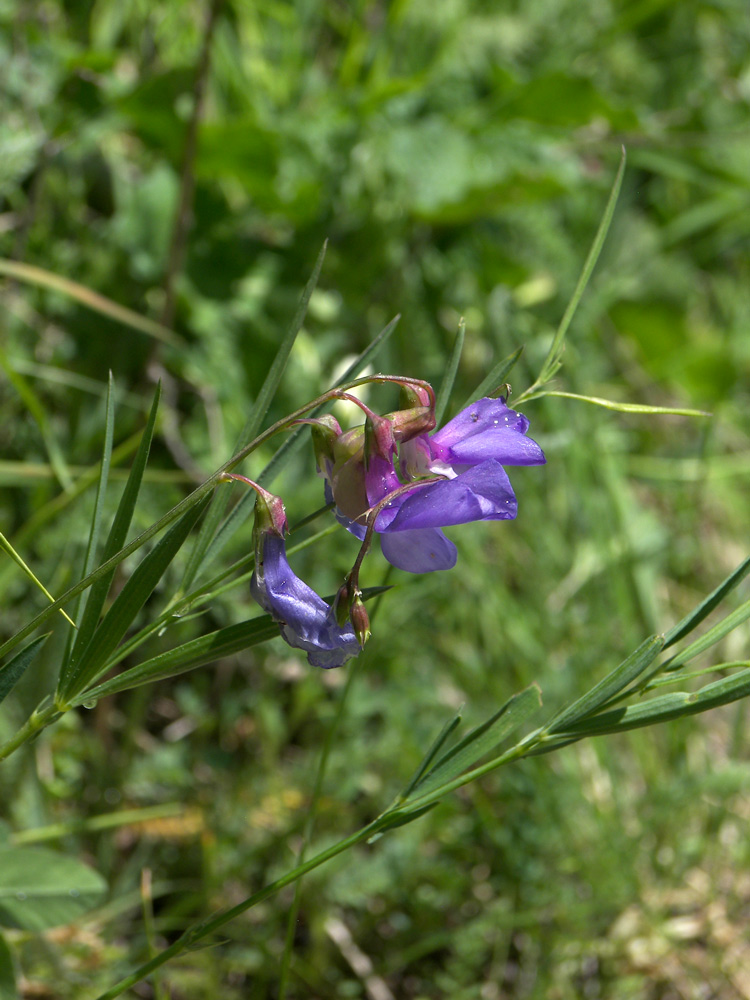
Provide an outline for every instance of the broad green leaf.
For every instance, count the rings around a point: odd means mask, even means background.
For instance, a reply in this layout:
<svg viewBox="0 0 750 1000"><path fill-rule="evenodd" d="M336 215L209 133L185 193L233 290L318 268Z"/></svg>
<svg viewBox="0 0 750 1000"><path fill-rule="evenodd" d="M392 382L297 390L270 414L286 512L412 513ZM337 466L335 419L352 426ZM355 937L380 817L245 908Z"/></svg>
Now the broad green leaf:
<svg viewBox="0 0 750 1000"><path fill-rule="evenodd" d="M41 848L1 846L0 851L0 926L36 932L77 920L102 900L107 888L105 881L99 873L76 859Z"/></svg>
<svg viewBox="0 0 750 1000"><path fill-rule="evenodd" d="M439 760L416 785L411 792L410 798L421 798L451 781L496 747L528 719L541 705L540 689L534 684L510 698L492 717L474 729Z"/></svg>
<svg viewBox="0 0 750 1000"><path fill-rule="evenodd" d="M453 718L447 722L439 733L408 784L399 797L399 801L404 801L409 797L416 786L423 777L448 738L461 722L462 715L460 710Z"/></svg>
<svg viewBox="0 0 750 1000"><path fill-rule="evenodd" d="M275 355L251 412L240 435L238 449L257 435L282 378L290 353L304 321L310 299L318 281L327 247L326 240L320 251L311 276L303 292L291 324ZM188 590L203 566L211 557L209 552L225 511L229 496L229 491L220 491L215 495L210 511L199 534L185 570L180 589L183 593Z"/></svg>
<svg viewBox="0 0 750 1000"><path fill-rule="evenodd" d="M88 702L99 697L177 675L214 662L257 644L279 636L279 625L268 615L263 615L207 634L145 661L113 678L85 691L75 699L77 703Z"/></svg>
<svg viewBox="0 0 750 1000"><path fill-rule="evenodd" d="M22 676L26 669L33 660L48 637L50 632L34 640L17 653L9 662L0 667L0 703L2 702Z"/></svg>
<svg viewBox="0 0 750 1000"><path fill-rule="evenodd" d="M116 513L104 551L102 559L103 564L118 552L124 544L136 504L152 441L161 391L161 387L157 386L148 420ZM70 659L61 670L58 686L60 693L69 690L68 676L76 674L76 663L85 653L94 633L116 570L112 568L92 585L82 619L78 624L78 630Z"/></svg>
<svg viewBox="0 0 750 1000"><path fill-rule="evenodd" d="M727 634L750 618L750 598L742 604L742 605L711 628L702 636L677 653L665 666L665 671L674 671L719 641Z"/></svg>
<svg viewBox="0 0 750 1000"><path fill-rule="evenodd" d="M458 330L451 355L445 370L437 396L435 412L436 425L440 427L446 407L451 395L462 353L465 338L466 324L463 316L459 322Z"/></svg>
<svg viewBox="0 0 750 1000"><path fill-rule="evenodd" d="M568 734L580 737L619 732L665 722L682 717L699 713L739 700L750 695L750 668L728 677L718 680L693 693L674 692L633 705L603 712L599 715L578 722L568 727Z"/></svg>
<svg viewBox="0 0 750 1000"><path fill-rule="evenodd" d="M520 357L524 347L519 347L516 351L495 365L487 376L465 401L460 409L464 409L477 400L494 391L503 384Z"/></svg>
<svg viewBox="0 0 750 1000"><path fill-rule="evenodd" d="M608 702L645 671L661 652L664 642L663 637L656 635L646 640L612 672L578 700L555 716L545 728L550 733L564 731L573 723L591 714Z"/></svg>
<svg viewBox="0 0 750 1000"><path fill-rule="evenodd" d="M14 965L11 951L4 937L0 934L0 1000L19 1000L19 996L16 985Z"/></svg>
<svg viewBox="0 0 750 1000"><path fill-rule="evenodd" d="M683 638L697 627L713 610L744 578L750 571L750 557L748 557L709 595L692 611L668 632L666 633L664 647L666 649Z"/></svg>
<svg viewBox="0 0 750 1000"><path fill-rule="evenodd" d="M118 644L179 550L208 503L207 496L202 501L189 510L166 534L137 567L115 600L96 631L81 658L70 671L65 689L61 692L64 698L74 697L97 677Z"/></svg>

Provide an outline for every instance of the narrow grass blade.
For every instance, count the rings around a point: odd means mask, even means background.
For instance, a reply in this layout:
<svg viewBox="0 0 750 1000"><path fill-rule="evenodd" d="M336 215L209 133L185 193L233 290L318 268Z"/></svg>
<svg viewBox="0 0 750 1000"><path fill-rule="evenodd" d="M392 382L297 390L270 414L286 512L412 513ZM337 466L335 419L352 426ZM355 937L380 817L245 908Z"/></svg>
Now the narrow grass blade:
<svg viewBox="0 0 750 1000"><path fill-rule="evenodd" d="M145 661L113 678L86 690L75 698L75 702L79 703L184 673L226 657L257 644L268 641L279 636L279 626L268 614L212 632Z"/></svg>
<svg viewBox="0 0 750 1000"><path fill-rule="evenodd" d="M4 550L41 591L51 603L55 604L55 599L7 539L0 531L0 548ZM62 608L60 611L61 615L75 628L75 623Z"/></svg>
<svg viewBox="0 0 750 1000"><path fill-rule="evenodd" d="M510 698L492 717L474 729L442 757L413 788L410 797L422 798L426 795L439 792L441 786L446 785L496 747L526 721L542 705L539 687L534 684Z"/></svg>
<svg viewBox="0 0 750 1000"><path fill-rule="evenodd" d="M674 671L712 646L733 630L750 618L750 599L715 625L703 635L675 655L664 668L668 672Z"/></svg>
<svg viewBox="0 0 750 1000"><path fill-rule="evenodd" d="M4 700L22 676L48 638L50 632L37 638L23 648L9 661L0 668L0 703Z"/></svg>
<svg viewBox="0 0 750 1000"><path fill-rule="evenodd" d="M124 586L100 624L79 660L71 666L62 695L65 700L75 697L101 673L109 658L183 544L208 503L208 496L185 513L142 561Z"/></svg>
<svg viewBox="0 0 750 1000"><path fill-rule="evenodd" d="M17 987L13 959L10 949L4 937L0 934L0 1000L19 1000L20 996Z"/></svg>
<svg viewBox="0 0 750 1000"><path fill-rule="evenodd" d="M108 318L137 330L165 343L184 348L184 340L167 328L116 303L80 284L35 266L0 258L0 275L4 275L25 283L48 288L75 300L85 307L104 315Z"/></svg>
<svg viewBox="0 0 750 1000"><path fill-rule="evenodd" d="M532 395L527 395L525 399L536 398L543 395L566 398L587 402L613 411L640 414L679 415L693 417L709 417L713 415L709 412L687 408L651 406L643 404L634 404L623 402L612 401L597 397L592 397L564 391L543 390Z"/></svg>
<svg viewBox="0 0 750 1000"><path fill-rule="evenodd" d="M502 386L523 352L523 347L519 347L516 351L499 362L465 401L461 408L465 408L477 400L497 390L498 386Z"/></svg>
<svg viewBox="0 0 750 1000"><path fill-rule="evenodd" d="M281 380L293 346L305 319L309 302L319 278L327 247L327 239L320 250L311 276L303 292L290 326L276 353L248 419L241 433L238 448L257 436ZM199 534L188 561L180 588L182 592L188 591L206 560L207 552L223 518L229 497L229 491L219 491L215 496L212 506Z"/></svg>
<svg viewBox="0 0 750 1000"><path fill-rule="evenodd" d="M410 796L417 785L422 779L450 736L460 724L462 717L460 710L453 718L447 722L436 738L408 784L399 797L399 802L403 802Z"/></svg>
<svg viewBox="0 0 750 1000"><path fill-rule="evenodd" d="M750 571L750 557L748 557L709 595L692 611L668 632L666 633L664 647L666 649L683 638L697 627L732 590L739 584Z"/></svg>
<svg viewBox="0 0 750 1000"><path fill-rule="evenodd" d="M665 722L686 716L700 713L741 699L750 695L750 668L714 682L693 693L674 692L633 705L612 710L574 724L568 728L568 734L580 737L620 732Z"/></svg>
<svg viewBox="0 0 750 1000"><path fill-rule="evenodd" d="M600 224L573 294L559 325L538 377L532 387L523 394L523 398L527 398L537 389L549 381L560 368L566 334L598 260L611 224L621 188L626 162L626 152L623 146L619 167Z"/></svg>
<svg viewBox="0 0 750 1000"><path fill-rule="evenodd" d="M3 352L0 349L0 365L18 394L37 425L49 458L50 465L63 490L67 491L71 489L73 481L63 454L58 444L45 408L40 398L24 377L9 364Z"/></svg>
<svg viewBox="0 0 750 1000"><path fill-rule="evenodd" d="M465 319L461 317L451 356L446 367L437 397L435 409L436 426L441 426L444 413L452 392L464 345L466 325Z"/></svg>
<svg viewBox="0 0 750 1000"><path fill-rule="evenodd" d="M651 636L644 642L612 672L578 700L555 716L544 729L551 733L565 731L572 724L592 714L609 701L644 672L661 652L664 644L663 636Z"/></svg>
<svg viewBox="0 0 750 1000"><path fill-rule="evenodd" d="M82 577L87 576L94 567L101 529L102 517L112 455L114 428L114 388L113 377L111 371L109 373L105 409L104 445L90 532L83 568ZM76 617L80 618L84 609L88 595L85 591L79 598L76 607Z"/></svg>
<svg viewBox="0 0 750 1000"><path fill-rule="evenodd" d="M124 544L137 501L152 442L161 391L160 385L156 391L146 426L112 524L102 557L103 563L120 550ZM113 568L92 585L69 661L61 672L57 689L63 693L68 690L68 675L74 671L74 665L83 655L93 636L116 570Z"/></svg>

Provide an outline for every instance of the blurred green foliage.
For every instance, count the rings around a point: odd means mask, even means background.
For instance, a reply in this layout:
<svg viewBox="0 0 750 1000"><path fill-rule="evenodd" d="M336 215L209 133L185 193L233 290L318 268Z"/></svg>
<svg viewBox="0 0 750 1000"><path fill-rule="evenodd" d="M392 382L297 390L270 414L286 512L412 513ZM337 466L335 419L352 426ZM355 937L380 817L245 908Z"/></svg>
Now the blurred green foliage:
<svg viewBox="0 0 750 1000"><path fill-rule="evenodd" d="M471 721L536 679L550 708L581 692L650 632L666 629L746 554L750 377L750 20L741 0L461 0L334 3L228 0L217 6L205 75L200 70L210 4L172 0L4 0L0 5L0 257L36 265L160 322L174 290L176 344L165 344L35 283L3 278L0 391L0 515L4 531L54 595L64 590L81 564L94 495L71 486L101 457L107 369L116 377L118 446L142 427L156 380L163 379L165 405L134 529L147 526L230 455L324 240L330 239L324 270L268 422L318 394L397 312L403 317L377 368L439 381L462 314L468 334L454 399L460 403L497 359L525 346L511 380L519 390L533 381L580 272L625 143L630 165L608 244L572 327L558 387L613 399L711 409L712 421L623 416L558 398L529 403L526 410L549 459L545 469L514 469L518 522L458 528L459 566L449 574L399 580L380 610L329 763L315 839L325 843L371 819L397 792L446 718L464 701ZM695 721L579 745L490 775L411 826L313 873L303 884L290 996L361 997L369 988L356 948L397 998L657 997L747 996L748 784L744 704ZM219 905L230 905L294 864L320 751L340 694L344 673L319 674L277 641L181 679L112 698L64 720L0 771L0 813L9 837L56 822L70 824L56 845L93 860L110 881L111 901L69 934L19 940L28 986L65 999L108 984L148 956L140 873L151 871L156 945ZM290 897L285 893L230 925L220 945L184 956L139 997L274 997ZM249 594L241 587L151 642L152 651L249 616ZM298 571L322 593L332 593L357 552L351 538L299 554ZM7 558L0 567L4 639L45 601ZM273 486L294 500L292 523L322 503L311 454L300 452ZM63 642L60 630L0 715L3 737L38 703L38 672L55 672ZM163 803L166 817L97 831L92 816ZM192 205L188 237L174 249L175 216L185 189ZM189 139L197 79L206 85L193 156ZM747 655L747 630L725 639L726 658ZM233 538L226 559L249 550L249 525ZM380 583L383 565L371 556L367 583Z"/></svg>

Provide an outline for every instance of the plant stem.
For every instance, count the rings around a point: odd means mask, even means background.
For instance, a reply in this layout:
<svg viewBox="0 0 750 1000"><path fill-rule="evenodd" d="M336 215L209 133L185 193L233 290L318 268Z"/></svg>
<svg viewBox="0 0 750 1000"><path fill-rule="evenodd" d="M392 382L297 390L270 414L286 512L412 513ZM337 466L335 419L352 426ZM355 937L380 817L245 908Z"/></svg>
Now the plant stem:
<svg viewBox="0 0 750 1000"><path fill-rule="evenodd" d="M50 704L44 710L35 710L23 725L10 740L0 746L0 760L4 760L22 745L30 741L45 728L57 720L62 714L54 704Z"/></svg>

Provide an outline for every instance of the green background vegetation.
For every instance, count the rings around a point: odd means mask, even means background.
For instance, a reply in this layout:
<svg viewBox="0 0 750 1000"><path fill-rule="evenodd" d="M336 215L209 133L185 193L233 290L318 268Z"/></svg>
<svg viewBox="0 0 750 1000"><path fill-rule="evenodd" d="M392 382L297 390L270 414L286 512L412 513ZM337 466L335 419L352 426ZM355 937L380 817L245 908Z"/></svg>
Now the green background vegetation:
<svg viewBox="0 0 750 1000"><path fill-rule="evenodd" d="M668 628L748 553L750 354L750 20L742 0L400 0L395 3L193 1L0 2L0 255L76 282L174 330L168 343L90 310L74 298L9 274L0 288L0 513L2 528L54 595L77 579L94 499L73 485L101 456L107 369L113 369L118 399L116 446L142 428L157 379L165 384L160 423L133 532L145 528L229 457L325 238L330 242L321 278L268 422L319 394L397 312L402 317L376 368L439 382L462 314L468 333L451 413L500 358L525 347L511 380L518 394L537 374L600 220L624 143L629 161L616 216L595 275L573 323L557 388L616 400L711 410L712 420L625 415L554 397L524 407L549 460L546 468L513 470L519 520L452 530L460 561L450 574L391 578L331 753L314 840L322 846L372 819L397 792L442 724L462 702L470 723L535 679L550 709L585 690L648 634ZM397 998L750 997L747 707L742 703L691 721L587 742L504 769L463 790L415 824L318 869L303 882L289 997L365 997L383 981ZM295 864L319 757L347 672L318 673L278 640L182 678L103 700L91 712L73 712L0 769L0 813L8 837L56 822L71 830L48 844L90 861L109 878L111 897L87 922L42 936L16 936L28 995L75 998L97 992L210 911L236 902ZM134 997L275 997L290 894L284 893L226 927L220 945L187 954ZM48 688L65 642L61 625L31 673L2 707L0 734L6 739ZM355 540L337 535L298 555L294 567L322 593L332 593L357 552ZM149 644L150 654L253 613L244 585ZM311 452L299 451L277 482L293 523L321 504ZM45 602L4 556L0 564L3 640ZM92 816L163 805L163 818L96 831ZM181 189L193 204L190 231L174 240ZM723 659L748 657L746 629L724 640ZM151 872L154 927L142 918L142 871ZM377 552L365 564L365 584L380 584L386 566ZM221 558L228 562L251 547L247 523ZM190 139L197 84L202 96L196 143ZM370 401L391 409L388 390L372 390Z"/></svg>

